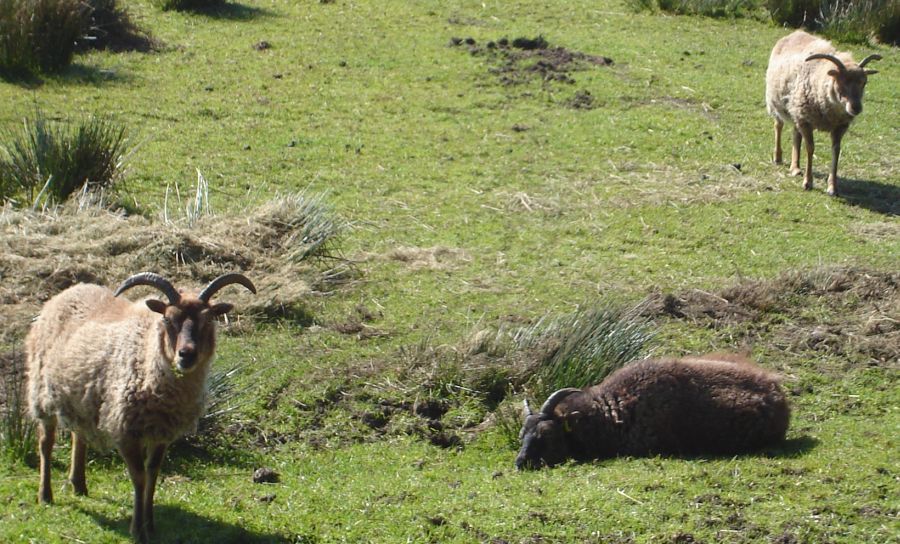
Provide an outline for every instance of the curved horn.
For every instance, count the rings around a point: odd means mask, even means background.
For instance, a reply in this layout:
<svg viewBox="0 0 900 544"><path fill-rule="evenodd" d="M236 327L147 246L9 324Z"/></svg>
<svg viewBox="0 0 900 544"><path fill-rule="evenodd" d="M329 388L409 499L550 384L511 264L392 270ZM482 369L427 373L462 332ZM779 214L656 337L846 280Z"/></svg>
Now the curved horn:
<svg viewBox="0 0 900 544"><path fill-rule="evenodd" d="M150 272L143 272L132 276L123 281L115 291L114 296L118 296L125 291L135 286L144 285L155 287L164 293L169 300L169 304L176 304L181 300L181 295L167 279L157 274Z"/></svg>
<svg viewBox="0 0 900 544"><path fill-rule="evenodd" d="M865 67L868 62L876 60L881 60L882 56L878 54L871 54L863 59L859 64L860 67Z"/></svg>
<svg viewBox="0 0 900 544"><path fill-rule="evenodd" d="M231 284L237 283L244 286L254 294L256 294L256 289L253 283L246 277L242 274L236 273L228 273L220 276L211 281L201 292L198 297L201 301L206 302L217 292L224 287Z"/></svg>
<svg viewBox="0 0 900 544"><path fill-rule="evenodd" d="M552 415L552 411L559 402L572 393L577 393L582 391L581 389L573 388L564 388L553 393L545 402L540 409L540 413L544 415Z"/></svg>
<svg viewBox="0 0 900 544"><path fill-rule="evenodd" d="M830 61L835 64L838 68L841 74L844 74L848 71L842 61L833 55L820 53L808 56L805 60L808 61L817 59L821 59Z"/></svg>

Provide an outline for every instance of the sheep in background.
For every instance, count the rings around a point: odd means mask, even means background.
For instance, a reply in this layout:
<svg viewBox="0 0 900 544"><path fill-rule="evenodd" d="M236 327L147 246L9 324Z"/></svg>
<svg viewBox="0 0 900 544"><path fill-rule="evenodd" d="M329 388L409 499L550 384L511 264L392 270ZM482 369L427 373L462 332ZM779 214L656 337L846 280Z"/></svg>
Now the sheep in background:
<svg viewBox="0 0 900 544"><path fill-rule="evenodd" d="M850 124L862 111L862 99L868 76L878 72L864 68L870 61L882 59L878 54L870 55L857 64L849 53L836 51L830 42L799 30L778 41L771 54L766 74L766 98L767 110L775 119L775 140L774 163L782 164L781 137L784 121L789 121L794 125L791 161L791 175L801 175L799 161L801 140L806 142L807 159L803 187L808 190L813 187L812 162L814 149L813 130L829 131L832 142L832 157L827 189L828 194L837 196L837 167L842 139Z"/></svg>
<svg viewBox="0 0 900 544"><path fill-rule="evenodd" d="M140 273L125 280L115 292L97 285L76 284L47 301L26 338L28 401L29 413L38 423L40 463L39 502L52 503L50 476L52 451L58 419L72 430L72 456L69 478L76 494L86 495L85 460L87 442L101 448L116 447L126 462L134 488L134 507L130 533L142 543L154 529L153 504L156 480L168 444L194 428L204 408L206 394L205 383L216 348L216 319L234 307L227 303L210 304L210 298L227 285L237 283L256 293L253 283L242 274L226 274L213 280L197 296L178 292L167 279L152 273ZM167 296L168 302L150 299L134 303L116 296L137 285L153 286Z"/></svg>
<svg viewBox="0 0 900 544"><path fill-rule="evenodd" d="M650 359L631 363L611 374L600 384L584 389L567 388L552 393L537 414L532 413L526 402L525 421L520 435L522 446L515 463L518 469L555 465L569 458L585 460L623 455L639 456L660 454L693 455L701 454L730 455L777 444L784 439L789 420L789 407L776 375L769 373L742 356L730 354L712 354L701 357Z"/></svg>

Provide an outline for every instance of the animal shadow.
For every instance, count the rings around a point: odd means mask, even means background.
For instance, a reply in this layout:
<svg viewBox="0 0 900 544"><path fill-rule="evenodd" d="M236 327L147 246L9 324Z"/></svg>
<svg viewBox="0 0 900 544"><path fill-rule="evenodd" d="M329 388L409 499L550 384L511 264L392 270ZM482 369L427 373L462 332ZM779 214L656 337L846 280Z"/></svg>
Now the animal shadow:
<svg viewBox="0 0 900 544"><path fill-rule="evenodd" d="M769 457L786 458L798 458L804 456L818 446L819 440L813 437L806 435L794 438L786 439L781 446L764 450L764 454Z"/></svg>
<svg viewBox="0 0 900 544"><path fill-rule="evenodd" d="M786 459L802 457L811 451L819 444L819 440L807 435L786 439L778 445L769 446L757 450L749 451L735 455L729 454L690 455L686 456L674 455L673 458L696 459L731 459L735 457L742 458L781 458Z"/></svg>
<svg viewBox="0 0 900 544"><path fill-rule="evenodd" d="M46 75L41 75L25 71L0 71L0 80L30 90L40 89L48 80L61 82L66 84L99 86L113 82L117 83L126 82L129 78L117 72L106 70L91 66L73 63L57 73Z"/></svg>
<svg viewBox="0 0 900 544"><path fill-rule="evenodd" d="M296 539L283 534L257 532L190 512L174 506L164 505L155 505L155 532L150 541L155 542L176 542L180 544L203 544L213 542L217 544L285 544L295 542ZM130 536L130 514L122 518L111 518L97 512L78 508L91 517L104 529L120 534L127 538Z"/></svg>
<svg viewBox="0 0 900 544"><path fill-rule="evenodd" d="M191 8L184 10L199 15L215 19L242 21L247 21L266 16L273 16L274 13L264 8L255 7L233 2L228 2L212 6Z"/></svg>
<svg viewBox="0 0 900 544"><path fill-rule="evenodd" d="M838 187L839 193L837 197L852 205L862 207L875 212L890 215L900 215L900 186L865 180L841 178Z"/></svg>

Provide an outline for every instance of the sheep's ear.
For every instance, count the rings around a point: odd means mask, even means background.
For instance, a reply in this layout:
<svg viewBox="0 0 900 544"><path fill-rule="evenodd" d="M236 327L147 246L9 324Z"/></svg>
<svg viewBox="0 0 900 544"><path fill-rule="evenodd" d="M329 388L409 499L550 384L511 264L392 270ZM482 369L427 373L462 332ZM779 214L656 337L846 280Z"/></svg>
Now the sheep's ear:
<svg viewBox="0 0 900 544"><path fill-rule="evenodd" d="M153 299L149 299L145 301L148 308L152 311L164 315L167 307L167 304L159 300Z"/></svg>
<svg viewBox="0 0 900 544"><path fill-rule="evenodd" d="M877 72L879 71L875 70L868 69L863 72L867 75L873 75L879 73Z"/></svg>
<svg viewBox="0 0 900 544"><path fill-rule="evenodd" d="M828 75L834 78L838 78L839 75L840 77L840 71L838 70L832 69L827 72Z"/></svg>
<svg viewBox="0 0 900 544"><path fill-rule="evenodd" d="M233 305L228 303L219 303L210 307L210 311L212 314L217 316L225 314L229 312L233 309Z"/></svg>

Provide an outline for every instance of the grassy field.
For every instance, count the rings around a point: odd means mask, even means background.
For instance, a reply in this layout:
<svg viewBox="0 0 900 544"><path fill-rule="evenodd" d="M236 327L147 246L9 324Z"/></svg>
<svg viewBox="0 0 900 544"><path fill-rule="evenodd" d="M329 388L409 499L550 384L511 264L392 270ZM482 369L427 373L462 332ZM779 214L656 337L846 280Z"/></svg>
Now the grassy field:
<svg viewBox="0 0 900 544"><path fill-rule="evenodd" d="M840 167L842 197L823 193L830 155L827 135L817 133L816 188L805 192L784 166L772 165L772 124L764 109L764 74L771 45L788 31L764 21L634 14L621 1L465 2L246 0L209 13L159 12L146 0L124 2L136 23L161 42L158 52L83 53L64 73L26 82L0 82L0 126L11 127L39 107L53 119L108 112L127 123L137 143L120 196L154 223L160 221L167 193L193 194L198 169L210 183L209 201L217 217L241 217L276 196L302 190L323 195L335 213L350 224L329 258L313 264L320 273L340 265L346 280L309 291L303 305L311 320L260 320L222 333L217 367L248 363L238 379L242 403L216 434L172 448L157 495L158 542L333 542L900 543L900 391L897 380L900 343L900 59L895 48L846 46L858 58L876 52L883 56L869 82L864 112L845 137ZM602 301L628 305L667 294L680 303L680 311L648 311L656 336L651 352L677 354L745 348L763 365L783 373L794 410L785 447L737 458L625 458L517 474L508 430L524 395L521 382L495 403L473 388L461 358L473 333L526 324ZM35 467L0 459L0 542L127 542L132 487L117 455L95 452L88 466L89 498L58 491L53 507L37 506ZM502 38L539 37L569 53L542 59L487 45ZM22 278L17 255L0 255L4 307L30 278ZM54 488L63 488L68 445L57 446ZM263 466L279 473L278 483L253 484L252 473ZM280 283L249 273L269 298Z"/></svg>

